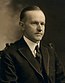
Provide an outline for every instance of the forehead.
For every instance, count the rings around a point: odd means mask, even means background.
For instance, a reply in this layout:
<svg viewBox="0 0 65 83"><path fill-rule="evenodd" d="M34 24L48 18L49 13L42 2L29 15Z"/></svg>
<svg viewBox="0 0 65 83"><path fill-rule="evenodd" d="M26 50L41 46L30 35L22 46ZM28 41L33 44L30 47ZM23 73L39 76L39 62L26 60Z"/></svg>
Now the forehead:
<svg viewBox="0 0 65 83"><path fill-rule="evenodd" d="M33 10L31 11L27 11L25 14L25 18L28 20L39 20L44 21L45 20L45 16L43 12L40 10Z"/></svg>

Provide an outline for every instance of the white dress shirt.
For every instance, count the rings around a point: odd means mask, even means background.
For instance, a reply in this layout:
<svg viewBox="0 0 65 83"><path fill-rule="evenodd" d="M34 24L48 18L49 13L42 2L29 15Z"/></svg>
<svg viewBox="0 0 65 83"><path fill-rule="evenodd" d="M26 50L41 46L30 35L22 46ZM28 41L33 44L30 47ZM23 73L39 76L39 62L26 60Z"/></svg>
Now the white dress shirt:
<svg viewBox="0 0 65 83"><path fill-rule="evenodd" d="M34 57L36 57L36 50L35 49L36 45L39 45L39 42L38 44L33 42L24 36L23 37L25 41L29 47Z"/></svg>

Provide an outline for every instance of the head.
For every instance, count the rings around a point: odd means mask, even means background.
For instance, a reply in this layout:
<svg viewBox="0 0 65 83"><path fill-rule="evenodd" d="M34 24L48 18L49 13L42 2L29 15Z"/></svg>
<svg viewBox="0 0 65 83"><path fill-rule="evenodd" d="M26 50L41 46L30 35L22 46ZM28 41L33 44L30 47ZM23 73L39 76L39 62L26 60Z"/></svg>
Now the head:
<svg viewBox="0 0 65 83"><path fill-rule="evenodd" d="M45 16L42 10L37 6L29 6L31 7L27 7L23 9L20 15L20 22L19 23L22 28L23 32L24 37L25 36L30 40L36 43L40 41L44 35L45 29Z"/></svg>

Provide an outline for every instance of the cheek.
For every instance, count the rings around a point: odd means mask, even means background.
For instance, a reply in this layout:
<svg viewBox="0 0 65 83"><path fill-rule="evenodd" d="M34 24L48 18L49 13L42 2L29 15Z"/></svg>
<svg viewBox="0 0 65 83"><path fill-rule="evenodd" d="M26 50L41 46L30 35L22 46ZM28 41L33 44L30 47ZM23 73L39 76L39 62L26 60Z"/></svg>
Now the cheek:
<svg viewBox="0 0 65 83"><path fill-rule="evenodd" d="M33 30L32 29L28 27L27 29L26 27L25 33L29 34L30 36L33 32Z"/></svg>
<svg viewBox="0 0 65 83"><path fill-rule="evenodd" d="M25 33L32 35L32 34L36 32L36 27L35 27L30 24L26 24L25 27Z"/></svg>
<svg viewBox="0 0 65 83"><path fill-rule="evenodd" d="M45 26L42 30L43 36L45 32Z"/></svg>
<svg viewBox="0 0 65 83"><path fill-rule="evenodd" d="M42 30L44 33L45 29L45 25Z"/></svg>
<svg viewBox="0 0 65 83"><path fill-rule="evenodd" d="M37 30L34 29L36 28L32 26L28 26L27 29L27 30L29 33L33 33Z"/></svg>

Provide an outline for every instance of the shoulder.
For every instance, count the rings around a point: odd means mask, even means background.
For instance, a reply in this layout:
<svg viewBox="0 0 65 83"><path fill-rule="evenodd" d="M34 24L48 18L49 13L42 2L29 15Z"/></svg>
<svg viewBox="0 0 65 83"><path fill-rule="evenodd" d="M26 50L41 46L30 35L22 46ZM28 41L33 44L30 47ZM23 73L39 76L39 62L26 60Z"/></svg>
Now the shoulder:
<svg viewBox="0 0 65 83"><path fill-rule="evenodd" d="M20 40L18 40L12 43L6 43L6 45L4 49L1 51L9 52L15 50L17 50L20 45Z"/></svg>
<svg viewBox="0 0 65 83"><path fill-rule="evenodd" d="M55 56L53 57L57 56L56 49L55 50L55 45L52 43L42 43L41 45L42 49L46 51L49 55L50 56Z"/></svg>
<svg viewBox="0 0 65 83"><path fill-rule="evenodd" d="M6 45L4 49L2 51L1 55L5 57L7 56L11 56L11 57L16 54L19 48L23 46L23 41L22 43L23 39L22 38L18 40L13 43L6 43Z"/></svg>
<svg viewBox="0 0 65 83"><path fill-rule="evenodd" d="M46 43L42 41L41 44L41 46L46 48L50 50L55 50L55 46L52 42Z"/></svg>
<svg viewBox="0 0 65 83"><path fill-rule="evenodd" d="M9 52L13 50L14 49L15 51L16 45L15 47L14 43L8 44L10 43L6 43L6 45L4 49L3 48L2 52Z"/></svg>
<svg viewBox="0 0 65 83"><path fill-rule="evenodd" d="M5 48L1 51L1 58L5 60L7 59L10 60L13 55L14 52L15 54L16 49L16 45L15 47L14 43L8 44L10 43L7 43Z"/></svg>

